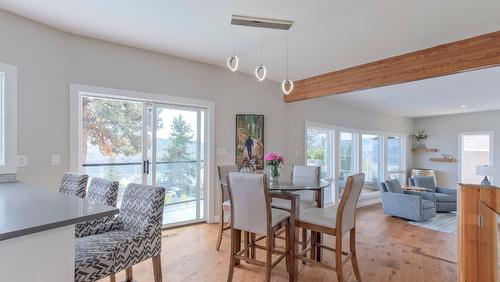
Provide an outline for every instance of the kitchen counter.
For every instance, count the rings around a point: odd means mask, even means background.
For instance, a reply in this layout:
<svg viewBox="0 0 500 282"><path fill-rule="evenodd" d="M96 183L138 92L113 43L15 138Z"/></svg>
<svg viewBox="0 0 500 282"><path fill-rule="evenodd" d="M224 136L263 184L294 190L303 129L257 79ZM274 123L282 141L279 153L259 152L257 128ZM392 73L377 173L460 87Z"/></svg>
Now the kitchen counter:
<svg viewBox="0 0 500 282"><path fill-rule="evenodd" d="M30 282L35 281L65 282L74 281L75 247L75 224L107 216L111 216L118 213L118 209L106 206L102 204L57 192L50 191L20 182L5 182L0 184L0 281Z"/></svg>
<svg viewBox="0 0 500 282"><path fill-rule="evenodd" d="M110 207L94 202L57 192L48 191L42 188L37 188L21 182L8 182L6 183L0 183L0 241L61 227L116 214L118 209Z"/></svg>

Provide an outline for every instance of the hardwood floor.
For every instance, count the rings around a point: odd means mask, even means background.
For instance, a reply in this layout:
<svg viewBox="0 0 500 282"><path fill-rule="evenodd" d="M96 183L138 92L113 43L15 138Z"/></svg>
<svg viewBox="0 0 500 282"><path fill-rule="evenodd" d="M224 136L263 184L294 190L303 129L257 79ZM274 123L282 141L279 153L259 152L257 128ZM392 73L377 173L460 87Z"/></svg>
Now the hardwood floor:
<svg viewBox="0 0 500 282"><path fill-rule="evenodd" d="M377 205L358 209L356 227L358 260L362 281L377 282L395 281L414 282L420 281L431 282L457 281L457 271L456 267L457 249L456 236L407 224L404 220L386 216L382 212L381 207ZM223 239L220 251L215 251L217 236L217 224L201 224L164 231L162 262L163 277L164 281L226 281L229 264L229 238ZM299 281L336 281L336 273L317 267L299 264ZM235 269L234 281L264 281L265 269L243 263ZM153 281L153 268L150 260L134 266L134 280L142 282ZM272 271L272 281L288 281L284 260ZM344 276L346 281L356 281L350 262L344 266ZM325 252L324 258L331 264L333 257L331 252ZM117 274L117 281L125 281L125 271ZM325 243L333 244L332 237L325 236ZM264 253L258 251L258 258L262 259ZM346 249L349 243L346 236ZM110 281L106 279L101 281Z"/></svg>

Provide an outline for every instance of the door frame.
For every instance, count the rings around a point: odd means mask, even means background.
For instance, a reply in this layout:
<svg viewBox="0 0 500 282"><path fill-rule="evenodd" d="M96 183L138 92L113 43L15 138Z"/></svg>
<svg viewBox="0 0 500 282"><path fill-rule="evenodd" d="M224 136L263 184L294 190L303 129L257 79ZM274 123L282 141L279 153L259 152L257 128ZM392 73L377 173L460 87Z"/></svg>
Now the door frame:
<svg viewBox="0 0 500 282"><path fill-rule="evenodd" d="M69 138L70 142L69 147L69 170L76 173L81 173L81 129L82 119L81 98L87 94L98 97L128 100L149 103L155 103L176 106L180 106L196 108L203 108L206 112L205 133L207 142L205 156L207 165L207 169L204 174L206 186L204 193L205 199L204 214L208 223L215 223L215 194L216 180L214 173L215 119L215 102L206 100L186 98L152 93L109 88L72 83L70 83L69 88L69 124L70 122Z"/></svg>
<svg viewBox="0 0 500 282"><path fill-rule="evenodd" d="M462 181L462 168L463 164L462 157L462 136L465 135L489 135L490 137L489 148L489 164L490 166L494 166L494 144L494 131L492 130L490 131L475 131L459 132L458 135L458 146L457 151L458 149L457 157L458 155L458 181L456 182L461 183ZM489 177L489 179L494 181L494 176Z"/></svg>

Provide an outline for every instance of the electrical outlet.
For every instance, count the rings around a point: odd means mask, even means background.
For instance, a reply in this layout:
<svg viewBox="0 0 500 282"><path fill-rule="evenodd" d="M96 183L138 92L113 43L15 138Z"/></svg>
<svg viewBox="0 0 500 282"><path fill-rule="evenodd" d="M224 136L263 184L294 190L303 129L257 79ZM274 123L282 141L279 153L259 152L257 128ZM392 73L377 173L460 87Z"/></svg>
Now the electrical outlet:
<svg viewBox="0 0 500 282"><path fill-rule="evenodd" d="M59 166L60 164L60 155L58 154L52 154L51 157L51 165L54 166Z"/></svg>
<svg viewBox="0 0 500 282"><path fill-rule="evenodd" d="M26 155L18 155L18 167L27 167L28 165L28 156Z"/></svg>

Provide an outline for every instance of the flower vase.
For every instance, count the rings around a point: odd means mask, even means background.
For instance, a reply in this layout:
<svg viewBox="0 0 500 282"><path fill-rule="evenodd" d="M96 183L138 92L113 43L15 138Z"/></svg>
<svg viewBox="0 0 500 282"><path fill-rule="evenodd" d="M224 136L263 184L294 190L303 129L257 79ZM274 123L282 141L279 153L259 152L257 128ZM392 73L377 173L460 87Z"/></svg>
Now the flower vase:
<svg viewBox="0 0 500 282"><path fill-rule="evenodd" d="M280 174L280 166L278 165L268 165L267 167L268 171L267 173L270 181L271 181L275 182L279 180Z"/></svg>

